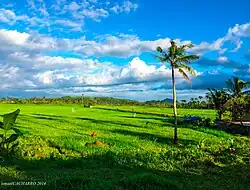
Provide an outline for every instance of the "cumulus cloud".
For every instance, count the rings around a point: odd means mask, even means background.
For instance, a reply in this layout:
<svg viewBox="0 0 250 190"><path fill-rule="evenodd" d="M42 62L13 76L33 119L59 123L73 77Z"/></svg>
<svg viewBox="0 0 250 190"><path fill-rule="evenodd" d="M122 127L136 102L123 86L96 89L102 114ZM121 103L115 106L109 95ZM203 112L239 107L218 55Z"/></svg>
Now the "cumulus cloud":
<svg viewBox="0 0 250 190"><path fill-rule="evenodd" d="M159 68L147 65L146 63L138 58L134 58L128 65L121 67L114 65L116 64L105 62L99 62L98 60L88 59L69 58L44 56L38 55L31 55L19 52L20 53L14 52L5 57L2 57L0 64L2 67L0 74L6 80L0 81L0 87L3 88L39 89L46 89L50 88L55 89L61 89L73 87L110 86L128 84L136 84L158 82L166 81L171 79L171 70L163 66ZM182 80L180 75L176 74L176 78Z"/></svg>
<svg viewBox="0 0 250 190"><path fill-rule="evenodd" d="M104 18L109 16L109 15L108 11L105 10L101 8L100 10L99 8L97 9L89 8L91 9L85 9L78 13L84 17L82 18L86 17L94 20L95 21L100 21L101 18Z"/></svg>
<svg viewBox="0 0 250 190"><path fill-rule="evenodd" d="M250 23L245 23L247 24L241 24L243 25L236 24L233 28L229 28L228 33L228 35L240 37L249 37L250 35Z"/></svg>
<svg viewBox="0 0 250 190"><path fill-rule="evenodd" d="M217 58L217 61L221 63L225 63L228 62L228 58L225 56L221 56Z"/></svg>
<svg viewBox="0 0 250 190"><path fill-rule="evenodd" d="M17 21L21 21L21 20L23 21L28 20L29 17L26 15L16 15L13 11L4 9L0 9L0 22L2 22L6 23L10 25L14 25Z"/></svg>
<svg viewBox="0 0 250 190"><path fill-rule="evenodd" d="M30 34L23 32L19 32L15 30L9 30L1 29L0 32L0 42L1 40L0 47L0 52L4 52L2 53L7 54L18 52L29 52L29 54L44 51L55 49L58 44L51 38L43 36L40 35L35 33L31 34Z"/></svg>
<svg viewBox="0 0 250 190"><path fill-rule="evenodd" d="M71 28L72 31L82 31L82 28L84 24L83 22L78 23L80 22L73 22L69 20L55 20L55 22L56 24Z"/></svg>
<svg viewBox="0 0 250 190"><path fill-rule="evenodd" d="M69 6L69 10L74 11L75 11L81 8L76 2L71 2L71 4Z"/></svg>
<svg viewBox="0 0 250 190"><path fill-rule="evenodd" d="M120 5L116 5L110 8L110 10L118 14L119 13L125 12L128 13L132 11L134 11L139 7L138 4L133 3L130 1L124 1L123 4Z"/></svg>
<svg viewBox="0 0 250 190"><path fill-rule="evenodd" d="M227 33L224 37L219 38L213 42L211 43L207 42L203 42L199 44L198 44L193 48L192 48L191 52L196 53L202 55L208 52L215 51L219 52L219 54L223 54L228 50L227 48L223 48L224 44L229 41L233 43L236 47L230 51L233 52L237 52L241 47L243 43L241 39L241 37L249 37L250 35L250 23L246 23L241 25L237 24L233 27L231 29L230 27Z"/></svg>
<svg viewBox="0 0 250 190"><path fill-rule="evenodd" d="M113 36L109 35L105 36L98 41L93 41L88 40L84 37L77 39L53 38L45 36L38 34L32 34L10 30L4 30L0 30L0 37L5 43L9 45L8 47L2 45L2 48L8 48L11 50L10 46L16 46L13 50L22 49L22 51L30 49L30 51L35 50L40 51L44 50L48 51L63 50L63 51L67 50L76 52L82 54L82 55L99 57L103 56L124 57L138 56L144 52L150 52L155 51L156 47L159 46L163 47L164 49L170 46L170 38L160 39L153 41L141 41L138 36L129 35L125 35ZM63 20L57 20L56 22L60 24L67 24L73 27L78 26ZM176 43L183 44L190 42L188 41L183 41L176 39ZM18 42L23 42L19 45Z"/></svg>
<svg viewBox="0 0 250 190"><path fill-rule="evenodd" d="M49 14L46 7L46 3L42 0L27 0L28 5L30 9L31 10L35 12L31 12L35 15L38 13L39 13L44 16L49 16Z"/></svg>
<svg viewBox="0 0 250 190"><path fill-rule="evenodd" d="M11 10L6 6L0 9L0 22L3 22L9 25L13 25L17 24L26 25L26 31L30 31L32 27L38 27L34 30L44 30L45 27L48 32L58 29L58 25L54 25L56 19L60 25L59 31L63 32L65 27L71 27L71 32L83 32L82 27L86 19L89 19L96 22L100 22L101 20L110 16L112 12L107 6L112 6L105 3L105 5L97 1L91 1L87 0L79 1L73 1L57 0L50 7L46 4L44 0L27 0L29 10L29 14L20 14L15 5ZM129 1L125 1L121 7L119 8L120 12L129 12L133 9L135 10L138 5L134 4ZM67 20L63 20L60 16L67 16Z"/></svg>
<svg viewBox="0 0 250 190"><path fill-rule="evenodd" d="M96 73L83 78L82 84L93 85L117 85L121 84L140 83L154 82L161 81L169 80L171 77L171 71L164 66L157 68L154 66L150 66L148 65L137 57L136 56L129 64L124 67L116 67L103 69Z"/></svg>

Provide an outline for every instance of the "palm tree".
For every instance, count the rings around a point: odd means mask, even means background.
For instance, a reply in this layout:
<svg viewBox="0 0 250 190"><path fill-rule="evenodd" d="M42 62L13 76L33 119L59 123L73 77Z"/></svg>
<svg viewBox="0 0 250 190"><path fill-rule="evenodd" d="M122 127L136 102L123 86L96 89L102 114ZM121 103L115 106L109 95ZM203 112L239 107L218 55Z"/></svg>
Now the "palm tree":
<svg viewBox="0 0 250 190"><path fill-rule="evenodd" d="M212 89L208 88L209 92L207 93L206 98L212 102L213 102L214 107L217 111L218 115L218 119L221 120L222 118L223 113L227 110L226 109L225 105L229 99L229 95L223 88L222 90Z"/></svg>
<svg viewBox="0 0 250 190"><path fill-rule="evenodd" d="M246 87L247 89L250 84L250 82L246 82L236 77L232 77L234 78L230 79L227 81L226 82L227 85L229 90L232 94L232 96L237 97L239 97L250 92L250 91L243 91Z"/></svg>
<svg viewBox="0 0 250 190"><path fill-rule="evenodd" d="M195 60L199 59L199 56L195 55L186 54L185 51L190 48L195 47L191 44L189 44L178 46L176 44L173 40L170 41L171 45L166 52L161 47L157 47L157 52L161 55L156 55L155 57L164 63L167 62L170 64L172 71L172 78L173 98L173 108L175 120L174 137L173 143L178 145L177 126L177 118L176 97L175 76L175 68L180 73L181 73L186 80L190 81L190 79L186 72L187 70L190 74L194 75L196 74L194 70L194 69L187 65L188 64L193 60Z"/></svg>
<svg viewBox="0 0 250 190"><path fill-rule="evenodd" d="M203 96L200 96L198 97L200 101L200 103L203 98Z"/></svg>

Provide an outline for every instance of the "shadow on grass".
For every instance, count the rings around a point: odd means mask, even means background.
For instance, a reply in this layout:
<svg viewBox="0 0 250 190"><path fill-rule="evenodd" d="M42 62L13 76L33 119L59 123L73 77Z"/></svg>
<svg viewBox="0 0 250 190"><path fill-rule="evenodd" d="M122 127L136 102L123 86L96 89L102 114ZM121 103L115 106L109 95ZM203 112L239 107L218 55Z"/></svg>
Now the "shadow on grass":
<svg viewBox="0 0 250 190"><path fill-rule="evenodd" d="M56 115L42 114L33 114L31 115L43 117L48 118L46 117L53 118L65 118L68 116L60 116Z"/></svg>
<svg viewBox="0 0 250 190"><path fill-rule="evenodd" d="M216 127L199 126L190 125L186 124L182 121L179 121L179 123L182 123L177 127L180 128L184 128L193 129L191 130L202 132L207 134L217 136L215 137L226 136L232 135L231 134L225 131L214 128ZM161 122L164 124L172 124L170 125L174 126L174 118L170 117L161 118L153 117L136 116L135 118L131 116L118 116L121 117L135 119L155 120L163 121Z"/></svg>
<svg viewBox="0 0 250 190"><path fill-rule="evenodd" d="M172 144L173 140L172 138L154 134L143 132L129 131L131 130L128 130L116 129L111 132L116 133L118 133L124 135L134 136L144 140L149 140L153 142L156 142L164 144ZM182 145L190 145L197 144L197 142L190 140L179 139L179 143Z"/></svg>
<svg viewBox="0 0 250 190"><path fill-rule="evenodd" d="M250 185L250 167L238 165L239 166L231 166L226 168L222 168L214 166L209 166L204 163L200 163L203 168L202 172L195 172L192 167L173 171L169 171L162 169L152 169L145 163L140 164L140 160L137 156L124 153L117 154L113 152L109 151L108 152L80 158L33 160L20 159L10 160L1 164L2 167L7 168L13 168L24 175L24 179L17 177L12 172L12 176L0 174L1 179L1 183L5 183L15 181L25 181L46 182L46 186L32 186L32 189L73 189L124 190L145 189L143 190L182 189L233 189L242 190L249 189ZM2 188L11 189L15 186L4 186L3 184ZM26 186L18 186L18 189L24 189Z"/></svg>
<svg viewBox="0 0 250 190"><path fill-rule="evenodd" d="M167 118L166 118L160 117L162 118L158 117L150 117L149 115L149 117L137 115L135 117L131 116L120 116L119 114L119 117L133 119L139 119L144 120L142 119L149 120L156 120L164 122L167 121Z"/></svg>
<svg viewBox="0 0 250 190"><path fill-rule="evenodd" d="M169 117L173 117L173 116L172 114L168 114L153 112L136 111L130 110L112 109L114 108L103 108L95 107L95 109L99 109L104 110L118 112L123 112L134 113L148 115L162 116Z"/></svg>
<svg viewBox="0 0 250 190"><path fill-rule="evenodd" d="M98 124L103 124L107 125L105 124L118 125L131 127L140 128L144 128L146 127L146 123L145 122L145 126L142 126L129 123L125 123L118 121L103 120L99 120L90 118L76 117L77 119L81 120L88 121Z"/></svg>
<svg viewBox="0 0 250 190"><path fill-rule="evenodd" d="M200 126L184 125L179 128L185 128L192 129L192 130L204 133L218 137L224 136L228 136L233 135L222 130L217 129L213 127Z"/></svg>
<svg viewBox="0 0 250 190"><path fill-rule="evenodd" d="M42 114L33 114L32 116L28 115L23 115L20 117L25 117L27 119L32 122L35 122L27 118L30 117L35 119L48 120L52 120L57 121L63 123L69 123L73 125L77 125L81 127L83 126L76 123L69 121L71 120L63 119L65 118L69 118L71 117L58 116ZM106 124L117 125L126 126L130 127L143 128L147 127L146 121L144 126L136 125L130 123L126 123L119 121L102 120L89 118L79 117L74 117L74 119L76 119L84 121L89 121L93 123L99 124L103 124L108 125ZM52 127L46 124L42 124L50 127ZM59 127L58 129L60 129Z"/></svg>

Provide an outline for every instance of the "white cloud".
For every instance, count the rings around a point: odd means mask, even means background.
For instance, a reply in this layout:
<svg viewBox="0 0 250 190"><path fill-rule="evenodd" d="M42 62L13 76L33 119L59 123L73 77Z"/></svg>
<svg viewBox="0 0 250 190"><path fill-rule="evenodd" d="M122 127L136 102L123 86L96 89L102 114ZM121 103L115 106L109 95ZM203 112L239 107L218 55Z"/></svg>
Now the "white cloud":
<svg viewBox="0 0 250 190"><path fill-rule="evenodd" d="M28 7L29 11L28 15L25 14L21 15L17 9L18 8L14 6L12 10L0 9L0 22L3 22L9 25L15 25L19 24L24 27L28 31L35 30L40 31L45 29L49 32L59 30L64 34L64 26L68 27L74 25L71 30L71 32L82 32L82 27L86 19L89 19L94 21L99 22L103 19L109 17L111 12L109 8L110 4L99 2L95 0L90 1L90 0L75 1L57 0L52 6L48 7L44 0L27 0ZM138 5L134 4L129 1L125 1L119 8L119 12L129 12L133 10L137 9ZM67 14L67 21L61 22L60 28L52 24L57 20L65 20L61 17ZM75 26L77 22L78 26ZM54 11L49 11L52 9Z"/></svg>
<svg viewBox="0 0 250 190"><path fill-rule="evenodd" d="M72 2L69 6L69 10L74 11L78 10L79 8L80 10L80 6L75 2Z"/></svg>
<svg viewBox="0 0 250 190"><path fill-rule="evenodd" d="M157 46L161 46L165 49L169 47L170 43L170 38L161 38L157 40L150 40L146 41L140 40L139 36L133 35L129 35L121 34L117 36L106 35L99 37L96 41L92 40L88 40L84 37L77 39L71 39L61 38L55 39L37 34L30 39L34 39L36 44L41 43L45 47L52 47L56 50L68 50L76 52L81 54L85 56L92 56L99 57L103 56L124 57L138 56L144 52L154 52ZM235 38L227 36L218 39L211 43L203 42L188 51L202 55L207 52L215 51L219 52L220 56L223 57L223 53L227 50L224 46L225 42L230 40L236 44L239 40L234 36ZM55 23L65 26L70 27L72 31L82 31L83 22L73 22L70 20L56 20ZM27 19L29 23L40 23L40 20L34 17ZM92 13L85 12L87 16L98 19L94 12L92 16L91 15ZM190 41L182 41L179 39L174 40L180 44L190 43ZM29 48L30 43L25 45L27 45L26 49ZM46 23L42 23L39 25L46 25ZM240 47L239 44L234 51ZM38 45L32 44L36 46Z"/></svg>
<svg viewBox="0 0 250 190"><path fill-rule="evenodd" d="M241 25L237 24L232 28L229 28L228 33L223 37L218 39L211 43L206 42L202 42L202 43L195 46L191 51L192 52L202 55L208 52L214 51L218 51L220 53L218 54L223 54L229 49L223 47L226 42L229 41L235 44L237 46L232 50L229 52L237 52L241 47L243 43L241 39L241 37L249 37L250 35L250 23L246 23Z"/></svg>
<svg viewBox="0 0 250 190"><path fill-rule="evenodd" d="M250 35L250 23L245 23L247 24L241 24L243 25L236 24L233 28L229 28L228 33L228 35L231 35L239 37L249 37Z"/></svg>
<svg viewBox="0 0 250 190"><path fill-rule="evenodd" d="M21 33L15 30L7 30L4 29L0 30L0 38L2 45L3 43L6 44L23 45L25 44L28 39L30 35L27 33Z"/></svg>
<svg viewBox="0 0 250 190"><path fill-rule="evenodd" d="M112 11L116 13L120 13L124 12L128 13L132 11L134 11L139 7L138 4L135 4L129 1L124 1L123 4L119 5L116 5L109 9Z"/></svg>
<svg viewBox="0 0 250 190"><path fill-rule="evenodd" d="M105 86L129 84L134 84L158 82L166 81L171 79L171 70L163 66L159 68L147 65L146 63L138 58L134 58L127 66L120 67L108 62L100 62L95 59L64 58L59 56L55 57L47 56L43 56L39 54L30 54L30 52L9 52L7 56L3 57L0 57L0 65L5 69L0 71L5 80L0 82L0 88L9 88L14 89L18 88L23 89L45 89L49 88L54 89L60 89L76 87L101 86ZM6 39L7 43L14 43L21 47L30 42L30 36L25 33L20 33L12 31L11 35L13 41ZM176 75L177 80L182 80L181 75L177 74ZM4 49L0 49L0 51L7 51ZM2 74L5 70L6 74ZM14 38L19 40L13 40ZM20 81L26 81L23 83Z"/></svg>
<svg viewBox="0 0 250 190"><path fill-rule="evenodd" d="M60 25L72 28L72 30L77 31L82 31L83 23L84 22L79 23L73 22L69 20L55 20L55 23Z"/></svg>
<svg viewBox="0 0 250 190"><path fill-rule="evenodd" d="M34 12L30 12L34 15L38 15L36 14L39 13L43 15L44 16L49 16L49 14L46 7L46 3L42 0L27 0L28 5L30 10Z"/></svg>
<svg viewBox="0 0 250 190"><path fill-rule="evenodd" d="M104 18L109 16L109 15L108 11L107 11L103 9L86 9L82 10L80 13L79 11L80 15L81 15L88 18L92 19L96 21L100 21L101 18Z"/></svg>
<svg viewBox="0 0 250 190"><path fill-rule="evenodd" d="M98 56L96 57L104 56L125 57L135 56L139 56L141 53L146 52L153 52L156 50L157 46L160 46L165 49L169 47L170 45L170 38L164 38L153 41L141 41L138 36L130 35L125 35L115 36L107 35L107 36L102 37L100 42L92 41L85 41L81 43L79 43L74 47L74 51L85 54L91 56ZM181 41L178 39L176 39L176 42L180 44L184 44L190 42L188 41Z"/></svg>
<svg viewBox="0 0 250 190"><path fill-rule="evenodd" d="M161 38L157 40L141 40L138 36L134 35L120 34L115 36L111 35L104 35L100 36L94 40L88 40L84 36L77 39L55 38L37 33L24 32L2 29L0 32L0 75L5 79L0 81L0 88L5 89L14 89L40 91L63 94L70 93L69 89L84 89L98 92L87 92L93 94L112 95L119 97L134 97L143 99L157 97L162 93L162 97L171 87L171 71L164 66L158 67L150 65L138 58L134 58L131 62L122 67L112 63L106 62L101 62L96 59L87 58L91 56L96 57L109 56L126 58L139 55L144 52L154 52L157 46L161 46L165 49L170 46L170 38ZM203 42L190 51L202 54L211 51L217 51L223 54L226 50L224 46L226 41L231 41L237 45L237 43L241 44L240 38L249 35L246 26L236 25L237 30L233 28L226 36L218 39L211 43ZM193 78L193 89L202 89L207 87L207 85L218 87L222 84L217 82L221 73L217 71L213 73L198 73L198 76ZM204 62L204 65L217 66L219 62L226 64L219 64L227 68L238 68L235 74L240 75L249 76L250 69L248 65L239 64L231 61L223 55L219 55L218 60L210 62ZM21 20L34 25L38 23L41 25L46 25L47 20L42 19L35 17L30 18L24 15L17 15L13 12L8 12L8 16L5 14L0 15L0 20L16 21ZM52 24L57 23L71 28L71 30L80 30L82 25L76 21L55 19ZM54 51L64 54L65 51L75 52L81 54L84 58L64 58L60 56L49 56L48 52L53 53ZM183 89L187 89L187 85L180 74L176 73L177 83ZM169 83L167 89L150 90L150 86L154 87L154 85L159 83ZM92 13L87 13L83 16L93 19L101 19L97 16L91 16ZM174 40L179 44L185 44L191 41ZM222 79L229 77L226 75L222 75ZM183 97L188 95L183 92ZM239 44L236 48L240 48ZM243 73L243 70L248 71Z"/></svg>
<svg viewBox="0 0 250 190"><path fill-rule="evenodd" d="M11 53L20 52L28 52L29 54L36 53L43 51L54 50L59 44L55 43L57 42L51 38L39 35L35 33L30 34L23 32L19 32L15 30L9 30L1 29L0 32L0 42L1 40L0 47L0 52L3 52L3 55L7 55Z"/></svg>
<svg viewBox="0 0 250 190"><path fill-rule="evenodd" d="M217 58L217 61L221 63L225 63L229 61L227 57L225 56L221 56Z"/></svg>
<svg viewBox="0 0 250 190"><path fill-rule="evenodd" d="M14 25L16 22L17 21L21 21L19 20L26 21L29 17L26 15L16 15L13 11L4 9L0 9L0 22L2 22L6 23L10 25Z"/></svg>
<svg viewBox="0 0 250 190"><path fill-rule="evenodd" d="M9 25L12 25L16 24L17 21L21 21L26 24L30 26L35 26L39 28L41 27L50 26L50 24L48 20L39 18L37 17L30 17L24 14L20 15L16 15L14 11L4 9L0 9L0 23L3 22Z"/></svg>

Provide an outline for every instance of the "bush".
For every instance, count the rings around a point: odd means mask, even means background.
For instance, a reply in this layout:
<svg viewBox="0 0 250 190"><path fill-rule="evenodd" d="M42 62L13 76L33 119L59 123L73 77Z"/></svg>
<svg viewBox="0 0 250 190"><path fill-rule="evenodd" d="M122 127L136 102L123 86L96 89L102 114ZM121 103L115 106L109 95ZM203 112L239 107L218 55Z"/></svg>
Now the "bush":
<svg viewBox="0 0 250 190"><path fill-rule="evenodd" d="M247 102L245 97L241 96L243 97L234 97L229 100L226 104L227 111L228 110L231 114L232 121L233 120L242 120L242 119L244 116L247 109L248 102Z"/></svg>
<svg viewBox="0 0 250 190"><path fill-rule="evenodd" d="M202 117L195 116L191 116L187 115L189 116L185 116L183 119L184 124L189 124L199 126L205 126L209 127L214 125L214 120L213 122L210 118Z"/></svg>
<svg viewBox="0 0 250 190"><path fill-rule="evenodd" d="M22 134L19 129L16 128L14 124L20 112L20 111L18 108L17 110L11 113L3 115L3 122L0 122L0 127L3 131L3 134L0 134L1 141L0 146L0 155L4 156L8 156L9 154L14 152L14 148L18 146L18 142L15 143L19 136L23 135ZM12 132L11 136L10 134L9 136L9 132Z"/></svg>

